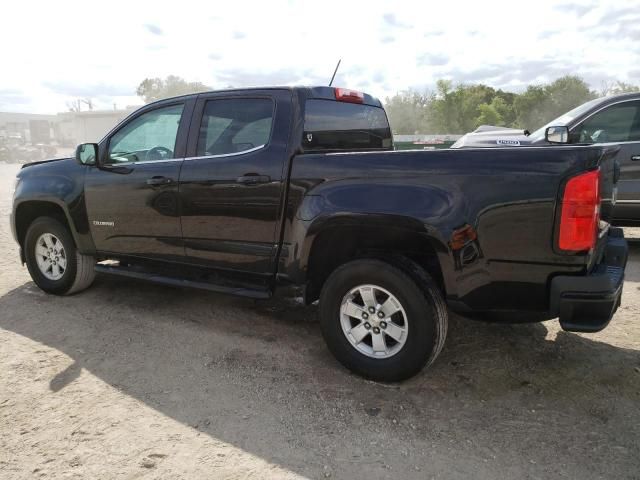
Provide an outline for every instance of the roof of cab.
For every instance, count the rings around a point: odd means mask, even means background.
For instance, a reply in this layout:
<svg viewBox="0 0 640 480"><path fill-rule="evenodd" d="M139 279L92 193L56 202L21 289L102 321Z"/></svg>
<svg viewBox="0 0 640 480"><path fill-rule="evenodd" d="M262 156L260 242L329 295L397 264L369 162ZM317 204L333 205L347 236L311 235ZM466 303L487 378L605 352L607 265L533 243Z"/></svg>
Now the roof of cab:
<svg viewBox="0 0 640 480"><path fill-rule="evenodd" d="M288 90L300 92L304 97L329 100L336 100L335 95L335 88L327 86L267 86L263 87L231 88L216 90L212 90L166 98L149 103L148 105L152 105L172 101L178 99L185 99L194 98L201 94L234 92L238 93L271 90ZM382 103L376 98L364 92L363 103L371 106L382 107Z"/></svg>

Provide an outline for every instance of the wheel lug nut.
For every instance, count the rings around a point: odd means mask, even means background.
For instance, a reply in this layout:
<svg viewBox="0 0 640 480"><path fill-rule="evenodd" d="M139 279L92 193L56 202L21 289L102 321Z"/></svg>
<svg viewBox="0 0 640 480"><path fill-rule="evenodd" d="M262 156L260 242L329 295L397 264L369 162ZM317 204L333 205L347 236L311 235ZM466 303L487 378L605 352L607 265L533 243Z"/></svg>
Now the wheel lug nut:
<svg viewBox="0 0 640 480"><path fill-rule="evenodd" d="M364 325L367 330L371 328L371 326L369 322L365 322L365 324Z"/></svg>
<svg viewBox="0 0 640 480"><path fill-rule="evenodd" d="M371 314L375 313L375 308L373 307L369 307L368 309Z"/></svg>
<svg viewBox="0 0 640 480"><path fill-rule="evenodd" d="M373 330L373 331L375 334L379 334L380 333L380 329L378 327L374 327Z"/></svg>
<svg viewBox="0 0 640 480"><path fill-rule="evenodd" d="M384 312L380 311L379 311L377 315L380 318L384 318Z"/></svg>
<svg viewBox="0 0 640 480"><path fill-rule="evenodd" d="M366 320L369 318L369 315L365 312L362 313L362 318Z"/></svg>
<svg viewBox="0 0 640 480"><path fill-rule="evenodd" d="M387 325L387 323L383 321L381 322L380 323L380 327L383 329L385 329Z"/></svg>

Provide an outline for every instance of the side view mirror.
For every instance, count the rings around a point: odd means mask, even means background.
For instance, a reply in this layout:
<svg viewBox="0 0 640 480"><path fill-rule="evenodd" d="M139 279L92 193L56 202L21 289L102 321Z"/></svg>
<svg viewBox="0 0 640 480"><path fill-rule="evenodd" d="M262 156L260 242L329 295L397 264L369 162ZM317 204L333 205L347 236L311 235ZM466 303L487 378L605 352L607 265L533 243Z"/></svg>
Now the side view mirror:
<svg viewBox="0 0 640 480"><path fill-rule="evenodd" d="M77 146L75 156L76 161L83 165L96 165L98 158L98 144L94 143L85 143Z"/></svg>
<svg viewBox="0 0 640 480"><path fill-rule="evenodd" d="M546 128L545 133L545 138L549 143L564 144L569 143L569 131L568 127L564 126L552 126Z"/></svg>

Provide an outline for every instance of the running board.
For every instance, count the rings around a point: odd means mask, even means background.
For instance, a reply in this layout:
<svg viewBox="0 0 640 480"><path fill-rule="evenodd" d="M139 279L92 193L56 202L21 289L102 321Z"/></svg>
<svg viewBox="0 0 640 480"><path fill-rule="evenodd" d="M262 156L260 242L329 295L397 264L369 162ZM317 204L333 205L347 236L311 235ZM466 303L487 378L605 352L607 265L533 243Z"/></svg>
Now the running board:
<svg viewBox="0 0 640 480"><path fill-rule="evenodd" d="M270 298L272 294L268 288L251 288L244 286L222 285L218 284L162 275L154 273L138 271L125 267L102 265L98 264L94 267L96 272L123 276L136 279L144 280L156 283L180 287L194 288L226 294L262 299Z"/></svg>

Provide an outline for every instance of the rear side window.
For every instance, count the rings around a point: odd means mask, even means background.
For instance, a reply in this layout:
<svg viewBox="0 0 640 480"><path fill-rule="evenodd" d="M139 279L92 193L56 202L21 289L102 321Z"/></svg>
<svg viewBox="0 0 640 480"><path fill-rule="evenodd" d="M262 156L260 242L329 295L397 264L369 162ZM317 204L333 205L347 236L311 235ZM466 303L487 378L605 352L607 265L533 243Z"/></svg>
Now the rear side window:
<svg viewBox="0 0 640 480"><path fill-rule="evenodd" d="M303 140L304 151L334 151L373 150L388 149L392 147L392 139L390 127L385 113L382 108L367 105L347 103L329 100L311 99L306 101L305 110L305 120Z"/></svg>
<svg viewBox="0 0 640 480"><path fill-rule="evenodd" d="M585 121L578 129L580 136L579 141L583 143L592 143L637 141L640 140L640 102L626 102L605 109L597 113Z"/></svg>
<svg viewBox="0 0 640 480"><path fill-rule="evenodd" d="M205 105L199 133L197 148L197 156L208 156L224 154L239 153L266 145L269 141L273 117L273 102L269 99L236 98L238 99L221 99L209 100Z"/></svg>

